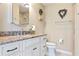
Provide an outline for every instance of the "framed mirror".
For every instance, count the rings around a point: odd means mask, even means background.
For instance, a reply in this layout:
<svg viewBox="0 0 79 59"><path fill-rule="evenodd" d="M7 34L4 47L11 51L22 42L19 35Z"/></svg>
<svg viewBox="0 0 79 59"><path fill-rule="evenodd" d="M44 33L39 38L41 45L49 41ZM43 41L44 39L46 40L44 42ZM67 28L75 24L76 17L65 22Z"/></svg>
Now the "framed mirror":
<svg viewBox="0 0 79 59"><path fill-rule="evenodd" d="M16 25L21 26L25 26L29 24L29 4L27 3L13 3L12 6L12 11L13 23Z"/></svg>

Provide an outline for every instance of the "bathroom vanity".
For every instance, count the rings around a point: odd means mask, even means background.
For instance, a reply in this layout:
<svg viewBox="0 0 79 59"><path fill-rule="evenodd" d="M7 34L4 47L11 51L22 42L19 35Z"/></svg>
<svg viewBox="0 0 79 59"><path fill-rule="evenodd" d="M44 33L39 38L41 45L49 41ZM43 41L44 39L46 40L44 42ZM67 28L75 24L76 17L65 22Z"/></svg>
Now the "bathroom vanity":
<svg viewBox="0 0 79 59"><path fill-rule="evenodd" d="M21 56L43 56L47 55L46 41L47 41L46 35L37 35L31 36L28 35L24 36L14 37L15 39L14 40L12 39L7 38L6 40L6 36L4 40L4 37L0 37L0 43L1 41L0 46L0 55L3 56L18 56L16 55ZM10 38L11 38L11 37L10 36ZM2 41L2 39L3 39L3 40Z"/></svg>

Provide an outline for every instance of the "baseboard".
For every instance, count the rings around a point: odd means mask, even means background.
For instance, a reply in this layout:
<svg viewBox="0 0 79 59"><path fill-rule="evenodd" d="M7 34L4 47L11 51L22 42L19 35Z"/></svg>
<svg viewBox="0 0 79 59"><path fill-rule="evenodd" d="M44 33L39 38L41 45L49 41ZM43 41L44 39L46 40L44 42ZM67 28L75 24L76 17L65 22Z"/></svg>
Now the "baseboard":
<svg viewBox="0 0 79 59"><path fill-rule="evenodd" d="M72 52L61 49L56 49L56 52L63 54L61 55L72 56L73 55Z"/></svg>

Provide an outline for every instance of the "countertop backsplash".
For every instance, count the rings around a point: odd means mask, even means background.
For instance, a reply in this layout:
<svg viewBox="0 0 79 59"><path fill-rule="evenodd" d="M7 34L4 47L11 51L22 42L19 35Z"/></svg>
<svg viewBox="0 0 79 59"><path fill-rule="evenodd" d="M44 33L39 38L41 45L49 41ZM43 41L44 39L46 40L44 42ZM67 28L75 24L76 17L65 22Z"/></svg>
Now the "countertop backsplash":
<svg viewBox="0 0 79 59"><path fill-rule="evenodd" d="M1 30L0 35L1 36L13 36L20 35L24 35L31 34L31 31L4 31L2 32Z"/></svg>

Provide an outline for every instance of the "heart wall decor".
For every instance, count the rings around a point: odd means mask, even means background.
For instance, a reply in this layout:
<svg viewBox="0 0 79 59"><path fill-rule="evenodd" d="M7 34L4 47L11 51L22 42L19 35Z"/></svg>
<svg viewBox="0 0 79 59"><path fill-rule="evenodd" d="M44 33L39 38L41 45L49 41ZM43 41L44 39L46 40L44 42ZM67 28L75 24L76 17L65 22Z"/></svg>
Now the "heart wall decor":
<svg viewBox="0 0 79 59"><path fill-rule="evenodd" d="M59 13L59 16L63 19L67 13L67 9L63 9L59 10L58 15Z"/></svg>

